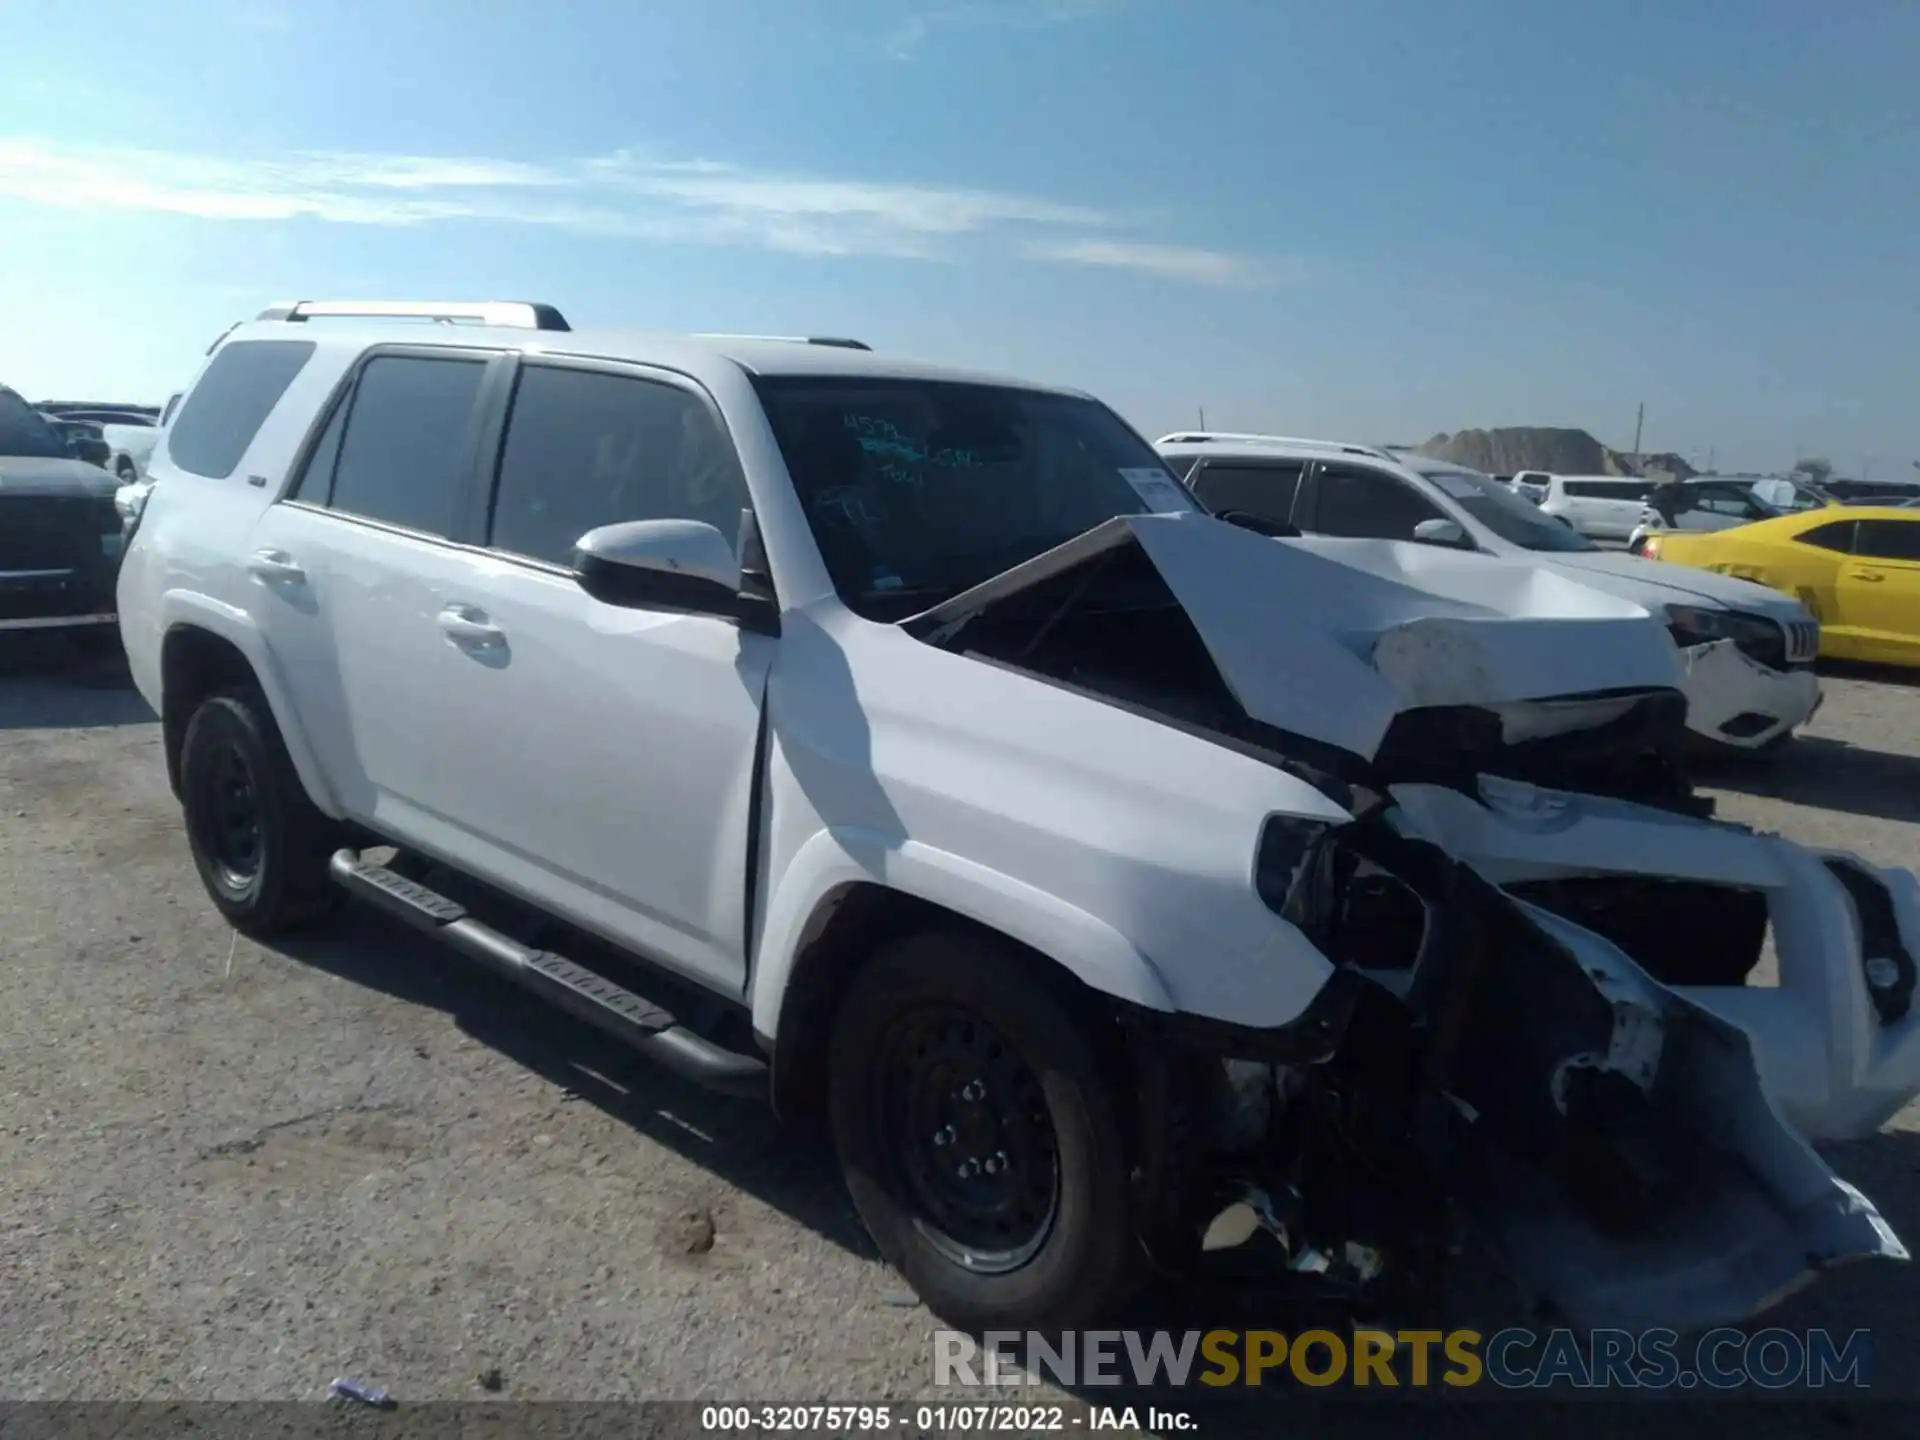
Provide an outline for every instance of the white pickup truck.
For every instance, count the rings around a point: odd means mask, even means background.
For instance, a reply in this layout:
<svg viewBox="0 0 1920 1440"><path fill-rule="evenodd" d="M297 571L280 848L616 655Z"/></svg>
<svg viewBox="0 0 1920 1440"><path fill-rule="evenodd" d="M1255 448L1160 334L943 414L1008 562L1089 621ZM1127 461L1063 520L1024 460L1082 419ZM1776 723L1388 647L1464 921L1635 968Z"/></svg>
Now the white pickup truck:
<svg viewBox="0 0 1920 1440"><path fill-rule="evenodd" d="M1870 1133L1920 1087L1920 1019L1911 1012L1920 894L1912 876L1660 808L1529 784L1635 718L1677 727L1673 650L1661 623L1632 605L1570 619L1503 615L1270 540L1204 513L1138 434L1090 396L876 355L852 342L576 333L547 305L281 304L222 338L163 435L120 579L120 619L135 682L162 716L165 760L206 892L231 922L261 936L322 919L351 894L701 1082L827 1119L853 1201L883 1253L947 1321L984 1329L1056 1329L1110 1315L1143 1275L1256 1260L1372 1307L1413 1304L1468 1217L1533 1293L1580 1323L1688 1328L1746 1317L1826 1266L1906 1252L1867 1199L1831 1174L1807 1138ZM1566 691L1566 654L1608 655L1606 703ZM1771 920L1780 985L1749 985Z"/></svg>

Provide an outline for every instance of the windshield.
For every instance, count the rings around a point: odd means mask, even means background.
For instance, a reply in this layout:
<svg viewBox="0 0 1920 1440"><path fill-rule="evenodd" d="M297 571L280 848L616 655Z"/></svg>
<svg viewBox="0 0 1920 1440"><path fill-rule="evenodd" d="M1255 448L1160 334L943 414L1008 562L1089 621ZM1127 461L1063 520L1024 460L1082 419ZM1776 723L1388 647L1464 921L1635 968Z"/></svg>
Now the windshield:
<svg viewBox="0 0 1920 1440"><path fill-rule="evenodd" d="M837 592L850 607L869 618L897 618L931 606L1119 515L1201 509L1150 447L1107 408L1090 400L1011 388L943 381L793 376L756 378L755 383Z"/></svg>
<svg viewBox="0 0 1920 1440"><path fill-rule="evenodd" d="M35 458L68 458L69 452L66 445L54 428L24 401L10 391L0 390L0 456Z"/></svg>
<svg viewBox="0 0 1920 1440"><path fill-rule="evenodd" d="M1540 510L1537 506L1487 475L1467 470L1439 469L1418 471L1481 525L1505 541L1530 551L1551 552L1591 551L1599 548L1569 526Z"/></svg>

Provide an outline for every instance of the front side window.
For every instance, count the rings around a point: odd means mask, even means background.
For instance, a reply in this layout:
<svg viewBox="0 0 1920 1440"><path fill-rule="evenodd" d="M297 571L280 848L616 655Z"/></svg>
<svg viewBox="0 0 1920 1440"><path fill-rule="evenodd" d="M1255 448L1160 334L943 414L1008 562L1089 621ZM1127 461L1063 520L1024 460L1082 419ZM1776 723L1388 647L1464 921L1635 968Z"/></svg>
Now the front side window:
<svg viewBox="0 0 1920 1440"><path fill-rule="evenodd" d="M711 524L736 545L748 494L735 452L708 406L694 393L666 383L605 372L531 364L522 369L512 402L493 503L489 542L494 548L556 564L570 564L578 540L590 530L616 522L659 519L691 519Z"/></svg>
<svg viewBox="0 0 1920 1440"><path fill-rule="evenodd" d="M765 376L753 380L838 595L859 614L896 618L948 598L1119 515L1195 509L1192 499L1149 445L1104 406L1093 400L1008 387L958 382L855 377Z"/></svg>
<svg viewBox="0 0 1920 1440"><path fill-rule="evenodd" d="M1301 463L1209 463L1188 479L1195 496L1213 513L1244 512L1269 523L1290 524L1293 505L1304 468Z"/></svg>
<svg viewBox="0 0 1920 1440"><path fill-rule="evenodd" d="M227 344L218 351L173 420L166 447L173 463L183 469L211 479L231 477L262 425L316 349L311 341L239 341Z"/></svg>
<svg viewBox="0 0 1920 1440"><path fill-rule="evenodd" d="M1858 522L1858 531L1854 541L1853 552L1856 556L1920 563L1920 519L1863 519Z"/></svg>
<svg viewBox="0 0 1920 1440"><path fill-rule="evenodd" d="M1318 475L1314 531L1332 536L1411 540L1416 526L1425 521L1447 518L1440 508L1404 481L1380 472L1355 467L1327 466Z"/></svg>
<svg viewBox="0 0 1920 1440"><path fill-rule="evenodd" d="M333 509L432 535L450 537L457 533L462 494L470 472L469 431L487 362L475 359L377 355L362 368L344 419L328 501ZM303 480L301 498L319 503L310 480ZM330 441L324 437L314 459L328 458Z"/></svg>
<svg viewBox="0 0 1920 1440"><path fill-rule="evenodd" d="M1735 486L1682 487L1695 495L1694 508L1704 513L1753 521L1769 518L1779 512L1752 493Z"/></svg>

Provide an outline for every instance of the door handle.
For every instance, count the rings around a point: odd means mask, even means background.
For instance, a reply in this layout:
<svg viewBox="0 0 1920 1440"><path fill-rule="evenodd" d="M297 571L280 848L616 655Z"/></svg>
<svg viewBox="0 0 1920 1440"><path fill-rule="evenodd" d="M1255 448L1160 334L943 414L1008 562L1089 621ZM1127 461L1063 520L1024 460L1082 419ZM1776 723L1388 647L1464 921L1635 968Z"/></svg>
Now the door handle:
<svg viewBox="0 0 1920 1440"><path fill-rule="evenodd" d="M505 641L504 632L485 617L484 613L466 606L450 605L439 612L437 619L439 626L448 638L458 644L481 646L499 645Z"/></svg>
<svg viewBox="0 0 1920 1440"><path fill-rule="evenodd" d="M1852 578L1867 583L1879 583L1883 581L1884 577L1880 571L1857 570L1852 572Z"/></svg>
<svg viewBox="0 0 1920 1440"><path fill-rule="evenodd" d="M253 553L248 562L248 570L256 578L268 581L302 582L306 579L304 571L286 552L272 549L263 549Z"/></svg>

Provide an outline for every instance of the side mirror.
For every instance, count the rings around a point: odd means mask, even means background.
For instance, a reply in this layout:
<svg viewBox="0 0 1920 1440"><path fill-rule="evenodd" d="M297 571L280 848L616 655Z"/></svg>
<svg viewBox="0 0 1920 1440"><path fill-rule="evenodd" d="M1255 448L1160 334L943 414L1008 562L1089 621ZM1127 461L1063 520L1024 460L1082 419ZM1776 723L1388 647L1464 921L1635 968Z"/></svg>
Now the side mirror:
<svg viewBox="0 0 1920 1440"><path fill-rule="evenodd" d="M1224 522L1270 538L1299 538L1302 531L1289 523L1272 521L1246 511L1234 510L1219 513L1217 517Z"/></svg>
<svg viewBox="0 0 1920 1440"><path fill-rule="evenodd" d="M1437 518L1417 523L1412 532L1412 539L1416 542L1452 548L1474 549L1473 543L1459 523L1451 519Z"/></svg>
<svg viewBox="0 0 1920 1440"><path fill-rule="evenodd" d="M703 522L677 519L623 522L599 527L582 536L576 544L574 575L584 592L603 603L629 608L651 608L737 618L741 612L741 569L732 549L719 530Z"/></svg>

